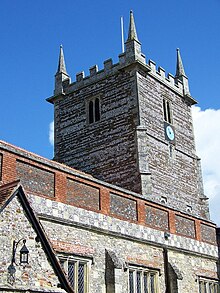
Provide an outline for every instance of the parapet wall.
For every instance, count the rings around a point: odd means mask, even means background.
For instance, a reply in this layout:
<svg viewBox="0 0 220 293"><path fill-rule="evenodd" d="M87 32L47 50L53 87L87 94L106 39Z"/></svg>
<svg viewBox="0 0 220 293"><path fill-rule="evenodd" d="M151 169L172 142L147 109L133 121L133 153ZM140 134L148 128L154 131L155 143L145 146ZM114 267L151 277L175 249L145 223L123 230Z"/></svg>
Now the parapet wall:
<svg viewBox="0 0 220 293"><path fill-rule="evenodd" d="M182 236L211 244L216 246L216 226L211 222L202 220L165 207L165 206L153 203L145 199L140 195L106 183L95 179L91 176L66 166L43 158L0 141L0 185L19 179L27 193L49 199L53 201L81 208L125 221L143 226L150 227L154 229Z"/></svg>
<svg viewBox="0 0 220 293"><path fill-rule="evenodd" d="M70 80L65 80L63 84L65 95L72 92L83 86L86 86L96 81L104 78L108 75L114 74L118 71L130 65L130 63L126 61L125 53L119 55L119 63L113 64L112 59L108 59L104 61L104 69L99 70L97 65L90 67L88 76L85 76L84 70L76 74L76 81L70 84ZM181 95L183 95L183 82L175 78L172 74L168 73L166 74L165 70L159 66L157 69L155 61L149 60L147 64L137 60L136 62L151 76L159 81L165 85L169 88ZM50 98L47 99L50 101Z"/></svg>

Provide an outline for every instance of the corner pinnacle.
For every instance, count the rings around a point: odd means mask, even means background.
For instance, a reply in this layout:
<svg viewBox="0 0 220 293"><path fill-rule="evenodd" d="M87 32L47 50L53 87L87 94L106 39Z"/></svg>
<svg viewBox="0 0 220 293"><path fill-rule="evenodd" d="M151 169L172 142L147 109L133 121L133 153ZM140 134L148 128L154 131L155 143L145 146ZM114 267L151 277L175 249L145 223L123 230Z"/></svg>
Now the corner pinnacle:
<svg viewBox="0 0 220 293"><path fill-rule="evenodd" d="M185 73L181 57L180 52L180 51L177 47L177 58L176 73L175 77L176 81L178 80L182 82L183 86L183 94L186 96L190 96L190 93L188 79ZM195 102L194 100L193 104Z"/></svg>
<svg viewBox="0 0 220 293"><path fill-rule="evenodd" d="M176 75L175 77L177 78L182 76L186 76L185 73L181 57L179 48L177 48L177 58L176 71Z"/></svg>
<svg viewBox="0 0 220 293"><path fill-rule="evenodd" d="M60 48L59 59L57 73L63 73L67 75L67 73L65 63L63 50L63 46L61 45L60 44Z"/></svg>
<svg viewBox="0 0 220 293"><path fill-rule="evenodd" d="M130 41L134 40L138 41L137 33L136 30L134 18L132 9L130 12L130 20L129 29L127 42Z"/></svg>

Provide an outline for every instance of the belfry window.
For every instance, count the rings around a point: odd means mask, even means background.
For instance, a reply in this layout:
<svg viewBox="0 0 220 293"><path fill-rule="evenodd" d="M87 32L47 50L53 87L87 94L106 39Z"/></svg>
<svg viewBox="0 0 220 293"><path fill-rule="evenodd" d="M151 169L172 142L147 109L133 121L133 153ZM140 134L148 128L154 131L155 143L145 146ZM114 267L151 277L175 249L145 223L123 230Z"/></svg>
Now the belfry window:
<svg viewBox="0 0 220 293"><path fill-rule="evenodd" d="M169 101L165 99L163 99L163 106L164 120L169 123L172 124L172 119L170 101Z"/></svg>
<svg viewBox="0 0 220 293"><path fill-rule="evenodd" d="M93 123L94 121L93 105L93 101L90 101L89 104L89 123Z"/></svg>
<svg viewBox="0 0 220 293"><path fill-rule="evenodd" d="M128 279L129 285L129 293L157 293L158 291L158 272L140 267L136 268L134 267L130 267L128 271L129 273Z"/></svg>
<svg viewBox="0 0 220 293"><path fill-rule="evenodd" d="M100 119L100 102L98 98L96 98L95 101L95 121L99 121Z"/></svg>
<svg viewBox="0 0 220 293"><path fill-rule="evenodd" d="M88 120L89 124L91 124L100 120L100 100L99 98L95 98L95 99L89 101L88 112Z"/></svg>

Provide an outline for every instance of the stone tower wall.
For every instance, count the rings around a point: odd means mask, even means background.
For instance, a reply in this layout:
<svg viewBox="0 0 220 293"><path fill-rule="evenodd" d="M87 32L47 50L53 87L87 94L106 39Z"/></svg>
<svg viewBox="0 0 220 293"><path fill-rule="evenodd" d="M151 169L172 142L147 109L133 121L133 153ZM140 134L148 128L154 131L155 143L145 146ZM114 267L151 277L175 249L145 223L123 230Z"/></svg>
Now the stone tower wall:
<svg viewBox="0 0 220 293"><path fill-rule="evenodd" d="M199 161L196 155L191 112L190 106L197 102L191 97L187 78L185 74L179 50L177 50L177 73L175 77L170 74L166 76L163 68L156 69L156 64L151 60L146 64L145 56L141 51L141 44L138 39L134 22L133 13L131 12L128 38L125 44L125 52L119 55L119 63L113 65L111 59L104 62L104 70L98 71L96 66L90 67L90 76L84 78L84 73L77 74L75 82L71 84L69 79L62 82L62 87L55 81L55 95L47 100L55 105L55 160L91 174L97 178L138 193L154 201L162 203L170 207L202 218L209 219L208 205L204 194ZM90 124L88 116L89 104L97 98L100 100L100 121ZM165 125L174 130L175 139L169 139L165 134ZM59 71L55 77L65 78L66 70ZM60 57L60 64L65 61Z"/></svg>
<svg viewBox="0 0 220 293"><path fill-rule="evenodd" d="M138 142L141 146L145 143L145 154L140 159L143 166L145 161L150 174L151 190L150 197L157 201L166 200L168 205L187 212L191 211L198 216L206 217L206 207L202 205L200 198L204 192L199 187L200 174L199 172L198 159L195 153L195 147L192 120L191 109L182 95L161 83L151 75L144 76L140 73L137 74L138 93L138 97L140 113L140 132L144 132L145 142L143 143L141 138ZM175 145L169 144L165 137L163 111L163 99L170 100L172 119L172 123L175 129ZM142 186L142 193L150 193Z"/></svg>
<svg viewBox="0 0 220 293"><path fill-rule="evenodd" d="M166 79L164 71L160 67L159 71L154 70L155 66L151 60L148 68L133 64L127 67L122 64L113 65L109 62L102 71L90 71L90 76L86 78L78 73L76 82L66 87L65 94L54 100L55 110L55 160L91 174L97 178L144 195L157 202L161 202L173 208L205 218L209 218L207 204L200 200L203 194L200 170L198 159L195 153L195 147L191 111L190 105L183 95L181 83L175 84L171 75ZM175 145L169 144L165 137L163 111L163 98L170 101L173 124L175 131ZM100 109L101 117L100 121L89 124L88 117L88 103L98 97L100 101Z"/></svg>
<svg viewBox="0 0 220 293"><path fill-rule="evenodd" d="M113 74L103 73L99 74L93 79L90 77L87 84L77 84L71 93L59 99L55 103L55 160L84 171L91 174L95 177L136 192L141 192L140 180L138 180L136 148L135 139L135 131L138 118L137 103L135 83L135 74L132 72L113 70ZM90 101L97 97L100 101L101 115L100 121L89 124L88 117L88 106Z"/></svg>

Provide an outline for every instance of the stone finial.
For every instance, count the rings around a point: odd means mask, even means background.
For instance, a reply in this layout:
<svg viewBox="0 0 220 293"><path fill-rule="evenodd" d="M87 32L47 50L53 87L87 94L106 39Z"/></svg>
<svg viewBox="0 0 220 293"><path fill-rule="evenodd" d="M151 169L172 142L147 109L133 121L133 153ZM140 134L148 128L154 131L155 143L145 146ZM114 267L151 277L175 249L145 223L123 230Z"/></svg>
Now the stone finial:
<svg viewBox="0 0 220 293"><path fill-rule="evenodd" d="M59 58L58 67L57 71L55 75L55 84L54 95L62 94L64 92L64 88L66 83L70 83L70 78L68 74L67 74L64 57L63 48L61 44L60 49ZM65 85L64 83L65 81Z"/></svg>
<svg viewBox="0 0 220 293"><path fill-rule="evenodd" d="M60 49L59 60L58 65L57 74L60 73L68 74L67 73L65 63L63 50L63 46L61 45L60 44Z"/></svg>
<svg viewBox="0 0 220 293"><path fill-rule="evenodd" d="M177 60L176 69L176 73L175 77L177 78L182 76L186 76L185 73L182 61L182 58L181 57L179 48L177 48Z"/></svg>
<svg viewBox="0 0 220 293"><path fill-rule="evenodd" d="M181 81L183 85L183 94L186 95L190 96L189 86L188 79L185 73L184 69L183 64L180 53L180 51L177 47L177 58L176 73L175 78L176 82Z"/></svg>
<svg viewBox="0 0 220 293"><path fill-rule="evenodd" d="M138 39L136 31L133 13L134 12L130 11L130 23L129 27L128 38L125 44L125 55L121 54L120 57L120 63L122 64L127 62L129 63L139 61L144 64L146 64L145 56L144 55L141 51L141 44Z"/></svg>
<svg viewBox="0 0 220 293"><path fill-rule="evenodd" d="M134 18L133 12L131 9L130 14L130 20L129 29L127 43L128 41L132 41L134 40L138 41L137 33L136 30Z"/></svg>

